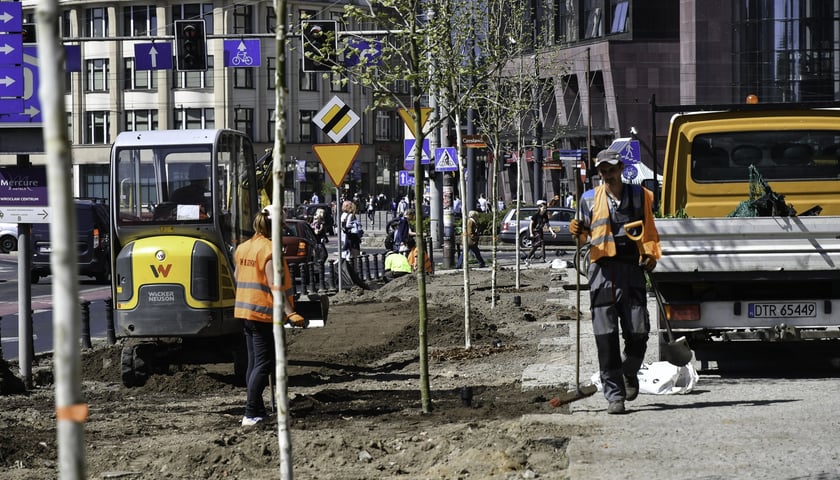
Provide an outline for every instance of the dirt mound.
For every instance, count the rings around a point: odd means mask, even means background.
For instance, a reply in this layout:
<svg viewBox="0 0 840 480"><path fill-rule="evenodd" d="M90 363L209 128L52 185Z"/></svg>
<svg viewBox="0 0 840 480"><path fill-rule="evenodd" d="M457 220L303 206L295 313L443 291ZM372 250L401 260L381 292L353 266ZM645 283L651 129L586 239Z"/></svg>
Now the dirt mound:
<svg viewBox="0 0 840 480"><path fill-rule="evenodd" d="M547 400L558 392L522 391L519 382L522 368L536 356L540 338L548 334L538 323L571 318L569 308L546 304L550 270L525 271L518 290L512 272L499 272L494 306L489 273L472 271L470 349L466 349L463 279L460 275L431 275L427 284L427 331L432 413L421 413L417 285L413 276L400 278L371 291L355 288L330 297L330 316L324 328L286 331L287 371L295 474L300 478L338 479L409 478L562 478L567 464L565 449L570 433L559 426L521 424L522 413L553 411ZM278 477L279 459L275 417L271 417L261 428L241 428L245 391L235 380L231 363L197 364L172 362L140 387L126 388L120 380L121 346L100 346L82 353L83 397L90 406L90 420L85 424L88 477L114 476L130 479L193 478L231 478L266 479ZM0 396L0 466L11 480L55 478L57 453L53 393L50 374L39 374L37 388L28 394ZM514 305L513 296L521 297L521 307ZM48 362L37 369L49 371Z"/></svg>

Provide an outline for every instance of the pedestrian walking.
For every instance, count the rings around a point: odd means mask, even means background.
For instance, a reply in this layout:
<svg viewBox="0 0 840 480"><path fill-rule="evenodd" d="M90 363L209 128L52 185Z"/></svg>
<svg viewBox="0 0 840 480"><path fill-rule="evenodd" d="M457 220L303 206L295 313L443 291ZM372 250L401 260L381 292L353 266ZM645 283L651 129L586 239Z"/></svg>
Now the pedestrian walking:
<svg viewBox="0 0 840 480"><path fill-rule="evenodd" d="M367 201L366 210L368 222L372 229L374 225L374 219L376 207L376 200L374 196L370 194Z"/></svg>
<svg viewBox="0 0 840 480"><path fill-rule="evenodd" d="M486 264L481 254L479 247L479 230L476 218L478 214L478 212L472 209L468 214L467 225L467 245L464 249L463 247L456 264L456 269L462 268L464 257L467 253L467 251L472 252L479 264L479 268L484 268Z"/></svg>
<svg viewBox="0 0 840 480"><path fill-rule="evenodd" d="M588 275L594 336L598 353L600 375L610 415L625 413L625 400L632 401L637 397L639 384L637 375L645 355L650 328L646 297L645 271L653 271L661 254L658 234L654 222L652 192L638 185L626 184L620 179L623 166L619 152L604 150L598 154L595 166L604 183L582 195L576 217L570 224L570 231L581 243L590 242ZM628 238L623 225L639 220L643 221L642 240L645 252L639 252L635 242ZM619 328L624 341L623 357L620 343ZM640 264L640 253L644 255Z"/></svg>
<svg viewBox="0 0 840 480"><path fill-rule="evenodd" d="M358 219L356 205L353 201L346 200L342 203L341 226L341 234L343 235L342 252L342 257L346 259L360 256L361 240L364 233L360 220Z"/></svg>
<svg viewBox="0 0 840 480"><path fill-rule="evenodd" d="M318 208L315 213L312 221L310 225L311 226L316 237L320 243L324 244L328 243L327 231L326 218L326 211L322 208Z"/></svg>
<svg viewBox="0 0 840 480"><path fill-rule="evenodd" d="M236 286L234 317L242 320L247 352L247 367L246 374L247 396L242 426L253 426L261 422L268 416L263 399L263 392L268 383L268 379L273 370L275 357L274 352L273 320L274 282L273 252L271 238L270 206L257 214L253 223L254 236L237 247L234 254ZM284 257L283 262L283 276L281 290L287 294L284 306L284 317L282 321L296 327L305 327L309 324L303 317L295 312L291 277Z"/></svg>
<svg viewBox="0 0 840 480"><path fill-rule="evenodd" d="M547 226L556 239L556 234L549 226L549 219L547 206L544 200L537 201L538 211L531 217L529 225L529 236L531 240L531 248L524 258L527 265L536 257L534 257L537 250L541 250L541 258L545 263L546 257L545 253L544 230Z"/></svg>
<svg viewBox="0 0 840 480"><path fill-rule="evenodd" d="M402 254L407 256L412 249L416 246L416 233L413 229L411 223L415 218L415 211L410 208L406 210L404 215L400 218L394 233L394 249Z"/></svg>

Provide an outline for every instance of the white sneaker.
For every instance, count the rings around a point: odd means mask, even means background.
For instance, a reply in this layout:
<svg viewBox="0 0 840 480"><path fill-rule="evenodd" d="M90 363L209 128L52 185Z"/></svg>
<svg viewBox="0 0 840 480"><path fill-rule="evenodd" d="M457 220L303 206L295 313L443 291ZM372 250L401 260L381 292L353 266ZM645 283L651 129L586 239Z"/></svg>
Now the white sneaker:
<svg viewBox="0 0 840 480"><path fill-rule="evenodd" d="M262 417L247 417L247 416L242 419L241 425L246 427L249 426L254 426L263 421L265 419Z"/></svg>

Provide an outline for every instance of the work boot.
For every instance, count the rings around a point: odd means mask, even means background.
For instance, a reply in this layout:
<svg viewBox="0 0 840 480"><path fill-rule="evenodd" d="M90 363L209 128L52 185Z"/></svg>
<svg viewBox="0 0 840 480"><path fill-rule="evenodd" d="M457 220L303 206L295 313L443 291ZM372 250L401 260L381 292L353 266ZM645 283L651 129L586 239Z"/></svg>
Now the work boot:
<svg viewBox="0 0 840 480"><path fill-rule="evenodd" d="M635 400L638 396L639 390L639 381L637 375L630 375L632 376L623 375L624 379L626 394L626 400L631 401Z"/></svg>
<svg viewBox="0 0 840 480"><path fill-rule="evenodd" d="M610 401L607 410L607 414L622 414L626 413L625 405L624 400L613 400L615 401Z"/></svg>

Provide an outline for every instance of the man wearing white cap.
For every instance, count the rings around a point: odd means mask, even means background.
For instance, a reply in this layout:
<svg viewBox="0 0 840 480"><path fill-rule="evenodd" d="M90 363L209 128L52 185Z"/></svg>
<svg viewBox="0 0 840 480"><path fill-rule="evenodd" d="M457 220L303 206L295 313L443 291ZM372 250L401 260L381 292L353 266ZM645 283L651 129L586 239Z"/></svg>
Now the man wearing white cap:
<svg viewBox="0 0 840 480"><path fill-rule="evenodd" d="M645 270L652 271L661 255L658 235L653 218L653 194L642 186L623 183L621 177L623 166L620 153L605 149L597 155L595 167L603 181L602 185L587 191L581 196L576 217L570 224L570 233L578 236L580 243L590 242L590 265L588 271L593 328L598 352L600 374L610 414L625 414L625 400L632 401L637 397L639 384L637 375L644 358L650 326L646 297ZM628 238L623 225L639 220L643 222L641 237L645 252L640 252L635 242ZM624 359L622 355L619 334L619 325L624 339Z"/></svg>

